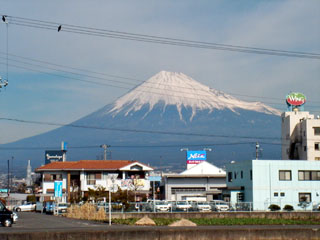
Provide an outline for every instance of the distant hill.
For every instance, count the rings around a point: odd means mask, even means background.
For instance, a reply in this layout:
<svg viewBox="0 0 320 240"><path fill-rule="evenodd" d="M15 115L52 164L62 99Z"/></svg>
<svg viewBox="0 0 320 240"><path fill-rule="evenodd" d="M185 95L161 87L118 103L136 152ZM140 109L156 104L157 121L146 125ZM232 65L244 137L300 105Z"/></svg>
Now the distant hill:
<svg viewBox="0 0 320 240"><path fill-rule="evenodd" d="M208 153L208 161L220 166L232 160L239 161L254 158L255 142L259 141L263 150L262 157L266 159L280 159L281 153L281 147L277 144L268 144L280 139L280 111L259 102L246 102L224 93L210 88L181 73L166 72L162 71L116 100L93 113L72 123L68 126L61 127L52 131L35 136L23 139L13 143L0 145L1 148L28 148L32 150L23 150L1 151L1 162L15 155L15 161L25 168L29 158L34 168L44 164L44 151L43 146L59 149L61 140L68 142L68 160L94 159L101 158L104 150L98 146L102 144L110 144L111 159L136 160L151 164L152 166L177 170L185 168L185 153L179 150L184 147L194 151L209 146L214 150Z"/></svg>

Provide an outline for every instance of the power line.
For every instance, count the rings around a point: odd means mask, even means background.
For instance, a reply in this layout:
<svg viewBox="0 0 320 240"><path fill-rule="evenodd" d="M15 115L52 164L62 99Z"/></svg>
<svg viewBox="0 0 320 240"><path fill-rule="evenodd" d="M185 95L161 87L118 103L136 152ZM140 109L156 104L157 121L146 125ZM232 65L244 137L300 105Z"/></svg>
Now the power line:
<svg viewBox="0 0 320 240"><path fill-rule="evenodd" d="M300 58L306 58L320 60L320 54L318 53L291 51L275 49L262 48L242 46L207 42L197 41L175 38L163 37L151 35L117 31L88 27L81 26L77 25L73 25L62 23L43 21L34 19L10 16L7 16L12 24L21 26L37 28L57 31L58 27L62 25L61 31L66 32L87 35L102 37L121 39L135 41L168 45L172 45L176 46L197 48L226 51L268 55L275 56L295 57Z"/></svg>
<svg viewBox="0 0 320 240"><path fill-rule="evenodd" d="M111 87L119 88L129 90L127 89L133 89L129 87L120 86L112 84L99 82L95 81L86 80L74 77L57 74L53 73L49 73L44 71L39 70L28 67L16 65L14 64L10 64L11 67L14 67L20 69L24 69L41 73L66 79L69 79L82 82ZM136 91L143 92L145 92L159 95L175 97L176 98L180 98L180 96L171 95L166 93L160 92L148 91L146 90L136 89ZM214 101L210 101L206 98L204 97L212 95L209 95L205 94L200 97L196 98L185 96L184 97L184 98L189 99L204 100L209 102L213 102ZM175 93L189 93L187 92L179 91L172 89L168 89L165 91ZM284 104L272 102L267 102L263 101L265 102L260 102L266 104L284 106ZM43 66L32 64L26 63L28 62L16 61L18 62L29 65L39 67L43 67ZM146 86L145 88L150 89L160 90L162 89L158 88ZM105 78L100 78L92 76L86 75L86 77L97 78L99 79L106 80ZM245 105L251 106L253 102L245 102L241 104L247 104ZM317 108L320 106L316 106L308 105L308 108ZM57 71L61 71L58 69L56 69L48 67L46 68ZM69 72L65 71L67 73L71 73L73 72ZM282 108L278 109L282 111ZM0 64L5 64L3 63L0 62Z"/></svg>
<svg viewBox="0 0 320 240"><path fill-rule="evenodd" d="M101 73L83 69L77 68L72 67L59 64L51 63L46 61L38 60L31 58L24 57L13 54L10 54L10 56L23 59L26 60L54 66L69 69L71 69L83 72L87 72L89 73L102 75L110 77L123 79L128 80L133 80L139 83L143 83L144 81L136 79L137 78L125 77L116 75ZM44 67L51 70L59 71L80 76L98 79L123 84L128 84L134 86L136 86L136 84L130 82L115 80L107 78L98 77L86 74L63 70L51 67L33 64L32 63L14 59L10 58L10 61L18 62L20 63L29 65L43 68ZM250 98L267 99L279 100L283 101L283 99L281 98L265 97L257 96L253 96L242 94L225 92L228 94ZM144 84L149 85L159 85L168 86L170 85L164 83L145 82ZM175 85L175 86L179 87L181 89L186 89L193 90L193 88ZM148 87L147 88L159 89L160 88L146 86ZM178 91L170 89L168 90L176 92L180 92L182 91ZM318 104L318 101L307 100L309 101L307 102L317 102ZM199 89L199 91L205 91L207 90ZM0 52L0 54L5 54L2 52ZM96 84L98 83L96 82L91 82ZM275 103L268 103L271 104L277 104ZM116 87L113 85L109 85L114 87ZM188 92L181 92L183 93L187 93ZM173 84L169 86L174 86Z"/></svg>
<svg viewBox="0 0 320 240"><path fill-rule="evenodd" d="M170 135L187 136L204 137L225 138L229 138L250 139L259 139L278 140L282 138L279 138L275 137L247 136L227 135L217 134L204 134L187 132L183 132L161 131L153 130L131 129L123 128L107 127L89 126L85 125L69 124L55 123L51 122L35 121L19 119L11 118L7 118L1 117L0 120L11 121L23 123L27 123L41 125L45 125L62 127L66 127L81 128L86 129L105 130L114 131L129 132L142 133L155 134Z"/></svg>
<svg viewBox="0 0 320 240"><path fill-rule="evenodd" d="M257 143L254 141L250 142L240 142L220 143L222 142L217 143L213 143L191 144L186 144L164 145L110 145L109 149L110 148L171 148L192 147L201 147L208 146L212 147L219 146L224 146L245 145L254 145ZM41 146L39 147L0 147L0 150L9 150L7 151L14 150L36 150L53 149L57 149L60 147L58 146ZM100 145L85 145L81 146L69 146L68 149L97 149L101 148ZM269 145L281 145L281 143L267 142L259 142L260 144Z"/></svg>

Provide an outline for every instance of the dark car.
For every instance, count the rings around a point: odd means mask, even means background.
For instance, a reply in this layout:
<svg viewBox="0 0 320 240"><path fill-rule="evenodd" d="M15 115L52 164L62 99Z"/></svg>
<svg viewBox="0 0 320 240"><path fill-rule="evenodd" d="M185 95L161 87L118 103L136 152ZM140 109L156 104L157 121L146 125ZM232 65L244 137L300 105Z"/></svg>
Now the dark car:
<svg viewBox="0 0 320 240"><path fill-rule="evenodd" d="M13 214L11 210L10 212L0 200L0 221L3 226L7 227L11 227L13 222Z"/></svg>

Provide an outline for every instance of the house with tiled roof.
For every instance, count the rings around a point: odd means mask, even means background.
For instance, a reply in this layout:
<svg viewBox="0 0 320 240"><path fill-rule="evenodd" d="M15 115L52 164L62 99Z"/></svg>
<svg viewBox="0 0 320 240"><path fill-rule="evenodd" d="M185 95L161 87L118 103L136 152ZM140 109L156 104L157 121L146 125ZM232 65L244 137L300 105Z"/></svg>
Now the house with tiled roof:
<svg viewBox="0 0 320 240"><path fill-rule="evenodd" d="M86 195L89 189L96 189L101 186L107 190L111 189L115 191L119 188L123 190L133 190L138 191L141 193L148 193L150 188L150 182L147 178L154 169L137 161L119 160L79 160L81 161L67 162L52 162L36 169L36 172L42 174L42 193L40 199L43 201L55 200L54 192L55 190L55 182L62 182L62 202L69 202L74 195L79 195L83 197ZM111 179L110 176L116 176L116 179Z"/></svg>

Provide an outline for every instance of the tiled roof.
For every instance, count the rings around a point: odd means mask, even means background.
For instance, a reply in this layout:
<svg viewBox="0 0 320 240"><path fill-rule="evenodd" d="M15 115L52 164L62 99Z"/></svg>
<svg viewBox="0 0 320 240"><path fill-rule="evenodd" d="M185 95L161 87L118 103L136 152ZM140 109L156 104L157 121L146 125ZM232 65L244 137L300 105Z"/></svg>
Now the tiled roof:
<svg viewBox="0 0 320 240"><path fill-rule="evenodd" d="M46 165L40 167L36 169L36 172L39 172L49 170L102 170L113 170L122 168L137 161L121 160L79 160L81 161L73 162L53 162Z"/></svg>

